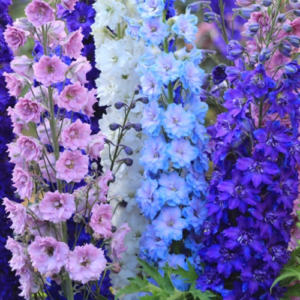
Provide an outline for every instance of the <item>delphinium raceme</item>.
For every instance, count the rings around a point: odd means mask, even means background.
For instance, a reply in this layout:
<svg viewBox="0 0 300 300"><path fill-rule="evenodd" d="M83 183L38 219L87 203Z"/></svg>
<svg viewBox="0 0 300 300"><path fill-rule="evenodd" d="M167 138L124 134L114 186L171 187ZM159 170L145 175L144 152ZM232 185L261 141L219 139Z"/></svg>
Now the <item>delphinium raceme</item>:
<svg viewBox="0 0 300 300"><path fill-rule="evenodd" d="M10 64L15 73L5 74L8 89L18 100L15 108L8 108L18 138L8 145L10 159L15 165L13 172L13 183L19 197L27 202L27 207L5 198L4 204L16 236L8 239L6 246L13 254L10 265L20 278L21 296L26 299L42 297L41 293L47 293L49 300L54 298L48 288L50 279L61 286L61 293L65 299L72 300L77 298L92 299L106 298L102 292L102 285L108 270L119 270L118 261L125 250L124 239L129 229L126 222L117 228L112 226L113 207L107 202L108 183L113 179L113 174L108 170L102 175L98 170L97 161L100 151L104 146L104 136L100 133L92 134L89 118L93 115L92 105L96 102L95 91L85 88L86 74L91 68L87 60L81 56L83 35L81 29L66 34L64 21L56 19L53 8L48 4L40 0L34 0L24 9L27 17L16 20L12 26L8 26L4 34L7 44L15 51L26 43L28 36L36 41L33 51L34 56L33 60L25 56L16 56ZM63 1L62 5L73 11L76 1ZM34 132L34 136L26 136L21 133L27 128ZM70 217L76 224L75 228L67 223ZM81 231L88 233L88 237L81 240ZM24 89L24 97L20 96Z"/></svg>
<svg viewBox="0 0 300 300"><path fill-rule="evenodd" d="M113 224L118 226L123 222L127 222L132 231L126 236L125 243L127 249L120 261L120 272L116 274L110 273L114 293L128 284L127 278L136 276L139 271L137 256L139 252L139 243L141 235L145 230L147 220L140 213L135 201L136 193L141 186L143 169L138 163L145 138L141 131L141 122L145 99L140 96L138 87L140 80L135 68L138 60L144 50L144 43L137 35L129 36L135 33L135 27L139 18L135 1L96 0L93 6L96 12L95 22L92 26L92 33L95 40L96 54L96 66L101 72L100 77L96 81L100 106L107 106L106 113L99 122L101 131L106 137L106 144L101 153L101 163L104 170L111 170L115 176L115 181L111 183L108 196L110 203L114 208ZM125 295L122 299L135 300L137 295Z"/></svg>
<svg viewBox="0 0 300 300"><path fill-rule="evenodd" d="M0 298L10 300L22 299L18 295L18 280L14 273L10 268L8 262L11 258L11 252L5 248L5 246L8 236L12 236L11 222L7 217L3 203L2 204L3 198L8 197L16 202L17 200L14 196L14 189L12 185L12 173L13 165L9 161L7 153L7 144L11 142L14 138L13 130L10 118L7 114L6 109L15 104L15 98L10 96L6 87L5 78L4 73L8 73L12 71L10 67L10 63L13 58L13 54L6 44L3 34L7 25L11 25L12 21L8 13L8 7L13 3L9 0L5 0L0 2L0 86L0 118L1 122L0 133L0 163L1 167L0 176L0 217L1 221L0 232L0 262L1 266L0 277L0 287L1 285Z"/></svg>
<svg viewBox="0 0 300 300"><path fill-rule="evenodd" d="M167 264L176 269L178 265L186 269L188 260L194 265L198 255L197 253L201 239L202 226L207 214L205 206L205 197L207 185L204 175L208 168L208 159L204 153L208 139L204 123L204 119L208 108L207 104L200 100L201 89L204 72L199 66L202 59L202 52L195 47L194 41L197 30L197 17L191 13L191 7L187 8L185 14L168 16L169 5L173 4L161 0L155 1L147 0L137 5L141 20L136 31L139 37L145 41L146 45L145 53L140 58L137 70L141 77L141 92L149 101L144 110L142 122L143 132L148 135L143 148L140 163L144 168L144 180L141 187L137 193L137 201L142 213L149 219L150 223L142 236L140 257L160 268ZM184 290L189 286L176 277L172 276L173 283L177 289ZM175 40L182 39L189 47L189 51L185 48L176 51Z"/></svg>
<svg viewBox="0 0 300 300"><path fill-rule="evenodd" d="M209 92L223 112L218 115L216 123L208 130L212 138L210 145L211 158L214 164L214 171L210 182L207 207L209 218L204 224L206 238L204 246L199 252L205 267L196 284L201 291L210 290L220 293L224 300L243 299L281 299L286 291L278 285L270 289L283 266L289 259L288 244L291 236L290 232L293 225L292 213L294 200L298 197L298 189L299 183L297 169L299 165L299 107L300 103L297 89L300 80L299 73L300 67L295 59L300 43L300 37L297 25L300 19L296 10L285 11L282 1L240 1L242 11L251 10L243 33L248 39L245 47L235 40L230 40L227 46L227 58L236 66L217 66L212 74L215 85ZM251 11L252 7L245 7L250 4L255 5L255 12Z"/></svg>

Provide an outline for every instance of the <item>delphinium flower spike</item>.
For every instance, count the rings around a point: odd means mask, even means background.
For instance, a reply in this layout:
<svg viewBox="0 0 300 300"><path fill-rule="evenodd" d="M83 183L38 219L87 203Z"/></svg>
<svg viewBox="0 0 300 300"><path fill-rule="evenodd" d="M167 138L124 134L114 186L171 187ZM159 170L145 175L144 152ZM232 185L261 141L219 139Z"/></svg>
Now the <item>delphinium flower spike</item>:
<svg viewBox="0 0 300 300"><path fill-rule="evenodd" d="M297 149L299 133L299 109L300 103L297 88L299 81L298 73L299 67L297 62L291 59L291 54L297 51L298 46L294 41L298 35L295 25L299 19L291 12L285 13L279 1L274 1L269 5L260 1L237 1L241 8L236 12L248 19L243 34L248 38L245 46L238 41L229 39L227 47L227 58L234 62L234 66L217 66L212 74L214 84L211 88L214 98L224 112L218 115L216 122L208 131L212 137L210 148L211 158L214 164L214 171L210 182L207 207L209 218L205 223L205 231L206 239L203 247L199 252L205 267L196 284L201 291L210 290L219 293L224 300L253 299L281 299L286 291L277 284L271 291L270 287L291 255L288 248L293 221L292 217L293 201L297 199L299 182L297 169L299 160L299 153ZM293 28L286 32L288 24Z"/></svg>
<svg viewBox="0 0 300 300"><path fill-rule="evenodd" d="M114 257L117 252L119 259L125 250L124 237L129 230L126 222L114 228L111 222L113 208L107 201L108 183L113 180L113 173L108 169L104 174L99 172L97 163L92 161L99 159L99 151L103 149L105 136L101 133L92 134L90 118L93 114L92 106L96 101L95 90L89 90L84 86L87 82L86 74L92 69L86 58L82 57L83 39L82 29L66 33L65 23L56 17L53 9L46 1L34 0L25 9L27 19L16 20L13 26L7 28L4 34L8 45L15 50L24 45L28 37L34 38L33 61L24 56L15 58L11 65L15 73L5 74L9 92L19 98L15 107L8 110L18 137L16 141L8 145L11 160L15 165L13 172L13 180L16 191L21 199L28 202L27 207L5 198L4 203L16 235L14 239L10 238L6 246L13 254L10 264L20 278L21 294L25 299L30 299L32 294L45 292L50 300L58 294L51 295L54 289L48 289L49 278L61 287L61 295L64 299L73 300L75 295L83 294L85 299L100 299L103 283L108 271L116 267L108 256ZM77 1L62 1L64 8L72 11ZM34 136L24 136L22 130L26 126L34 132ZM103 219L103 223L95 225L95 221ZM88 235L80 235L83 229ZM69 222L71 217L76 224ZM21 96L22 88L26 91Z"/></svg>

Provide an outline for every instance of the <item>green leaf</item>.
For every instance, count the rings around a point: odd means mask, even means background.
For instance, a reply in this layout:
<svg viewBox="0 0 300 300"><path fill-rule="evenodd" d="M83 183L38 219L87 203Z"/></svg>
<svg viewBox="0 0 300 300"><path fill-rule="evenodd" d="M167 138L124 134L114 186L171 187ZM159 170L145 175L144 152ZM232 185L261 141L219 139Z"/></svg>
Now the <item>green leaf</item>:
<svg viewBox="0 0 300 300"><path fill-rule="evenodd" d="M168 275L165 271L164 277L162 277L157 269L150 265L145 261L142 260L138 258L139 263L142 265L143 269L144 272L154 279L161 288L170 293L172 293L175 289Z"/></svg>
<svg viewBox="0 0 300 300"><path fill-rule="evenodd" d="M292 296L299 296L300 288L300 284L298 283L296 283L296 284L290 287L288 287L288 291L286 292L284 296L286 297L289 296L289 297Z"/></svg>
<svg viewBox="0 0 300 300"><path fill-rule="evenodd" d="M173 268L172 273L176 275L180 275L184 281L192 284L198 279L198 275L189 261L188 262L188 271L179 266L178 267L177 269L174 269Z"/></svg>
<svg viewBox="0 0 300 300"><path fill-rule="evenodd" d="M141 300L160 300L160 297L159 296L151 295L152 296L147 295L139 298Z"/></svg>
<svg viewBox="0 0 300 300"><path fill-rule="evenodd" d="M203 292L195 287L195 282L190 288L190 290L188 292L192 294L195 299L198 298L201 300L209 300L217 298L215 297L217 296L213 293L209 291Z"/></svg>
<svg viewBox="0 0 300 300"><path fill-rule="evenodd" d="M141 291L141 287L137 284L131 284L130 286L126 286L126 287L118 291L118 292L115 296L115 300L116 300L121 296L125 294L130 294L134 293L139 292Z"/></svg>
<svg viewBox="0 0 300 300"><path fill-rule="evenodd" d="M272 289L278 282L288 278L292 278L296 280L300 280L300 270L296 268L285 268L281 275L274 281L270 289L272 290Z"/></svg>
<svg viewBox="0 0 300 300"><path fill-rule="evenodd" d="M180 291L176 290L173 294L166 298L165 300L184 300L185 298L184 293ZM163 300L162 298L161 300Z"/></svg>

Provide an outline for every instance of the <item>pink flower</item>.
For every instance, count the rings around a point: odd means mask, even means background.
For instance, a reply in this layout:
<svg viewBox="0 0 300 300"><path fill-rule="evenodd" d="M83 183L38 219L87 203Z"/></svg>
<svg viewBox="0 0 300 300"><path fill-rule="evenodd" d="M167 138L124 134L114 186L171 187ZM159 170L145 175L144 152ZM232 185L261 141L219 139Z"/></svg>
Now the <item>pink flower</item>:
<svg viewBox="0 0 300 300"><path fill-rule="evenodd" d="M65 261L68 259L69 248L66 244L62 242L58 242L55 238L49 237L42 237L36 236L34 242L28 246L28 252L30 256L32 263L33 267L37 269L42 275L51 276L60 272L61 268L65 265Z"/></svg>
<svg viewBox="0 0 300 300"><path fill-rule="evenodd" d="M97 133L99 134L92 135L91 138L92 139L90 143L88 145L87 152L90 157L91 160L97 160L100 156L100 150L101 152L104 148L105 141L104 143L105 134L104 136L102 133Z"/></svg>
<svg viewBox="0 0 300 300"><path fill-rule="evenodd" d="M17 112L22 120L28 123L32 121L32 122L39 123L40 121L40 115L42 111L42 108L39 103L33 101L25 98L20 98L15 107Z"/></svg>
<svg viewBox="0 0 300 300"><path fill-rule="evenodd" d="M13 174L12 179L14 183L14 186L17 190L17 192L23 200L25 197L30 198L31 198L33 187L34 186L30 173L26 172L26 171L19 167L15 167L13 171Z"/></svg>
<svg viewBox="0 0 300 300"><path fill-rule="evenodd" d="M25 82L24 81L21 77L16 74L12 73L8 73L4 72L3 74L5 77L6 85L10 95L15 97L19 97L24 86L25 86Z"/></svg>
<svg viewBox="0 0 300 300"><path fill-rule="evenodd" d="M56 22L52 22L47 34L49 43L52 47L59 44L61 40L65 38L66 36L65 27L65 23L62 21L54 21Z"/></svg>
<svg viewBox="0 0 300 300"><path fill-rule="evenodd" d="M10 65L13 70L13 71L22 76L26 77L30 79L33 79L33 67L34 61L26 56L24 55L20 56L18 56L14 58Z"/></svg>
<svg viewBox="0 0 300 300"><path fill-rule="evenodd" d="M3 35L4 35L5 40L9 47L14 51L21 47L27 42L27 38L30 34L30 33L19 28L13 26L7 25L7 27Z"/></svg>
<svg viewBox="0 0 300 300"><path fill-rule="evenodd" d="M97 178L97 182L99 191L98 200L102 202L106 202L107 201L106 196L109 189L108 184L109 181L113 180L113 174L110 170L106 170L105 174Z"/></svg>
<svg viewBox="0 0 300 300"><path fill-rule="evenodd" d="M97 98L95 96L97 93L96 89L93 89L88 92L88 100L86 106L84 108L84 112L88 117L92 117L94 114L93 105L97 102L98 102Z"/></svg>
<svg viewBox="0 0 300 300"><path fill-rule="evenodd" d="M35 27L39 27L49 22L51 22L55 21L55 19L54 10L46 3L40 0L33 0L25 9L25 13L28 19Z"/></svg>
<svg viewBox="0 0 300 300"><path fill-rule="evenodd" d="M298 18L297 18L290 23L290 25L292 28L292 33L293 35L300 36L300 17Z"/></svg>
<svg viewBox="0 0 300 300"><path fill-rule="evenodd" d="M76 84L66 86L62 92L61 93L57 103L60 108L64 108L68 111L71 111L78 112L84 108L84 107L87 103L87 97L88 93L86 88L82 86L79 82L74 83Z"/></svg>
<svg viewBox="0 0 300 300"><path fill-rule="evenodd" d="M92 209L92 213L91 220L89 224L92 229L94 230L95 234L106 239L110 237L112 234L111 229L112 231L112 225L111 221L112 217L112 208L110 204L105 204L101 203L99 206L99 204L95 204Z"/></svg>
<svg viewBox="0 0 300 300"><path fill-rule="evenodd" d="M10 214L8 216L12 222L12 224L11 228L18 234L23 234L25 229L26 219L26 208L21 204L11 201L7 198L3 198L3 203L5 207L5 211Z"/></svg>
<svg viewBox="0 0 300 300"><path fill-rule="evenodd" d="M83 246L76 246L73 252L69 252L69 257L66 268L69 273L71 279L85 284L90 281L98 280L101 274L106 268L106 260L104 256L104 253L102 249L98 249L91 244L87 244Z"/></svg>
<svg viewBox="0 0 300 300"><path fill-rule="evenodd" d="M250 19L246 22L244 26L246 30L246 32L250 25L256 23L260 25L260 29L261 29L263 33L270 31L271 27L271 21L269 17L266 13L258 12L253 12L251 15Z"/></svg>
<svg viewBox="0 0 300 300"><path fill-rule="evenodd" d="M24 128L28 129L28 126L26 122L20 118L20 116L18 112L14 109L8 106L7 113L10 117L13 124L13 132L16 134L21 134Z"/></svg>
<svg viewBox="0 0 300 300"><path fill-rule="evenodd" d="M266 65L267 67L266 71L268 76L273 77L274 75L274 79L277 80L280 78L284 71L284 68L278 69L279 66L284 65L289 61L289 58L280 53L277 49L273 55L272 55L270 60L268 61ZM276 76L275 74L276 72Z"/></svg>
<svg viewBox="0 0 300 300"><path fill-rule="evenodd" d="M8 149L7 151L10 158L10 162L15 164L16 165L20 167L24 166L23 165L24 158L21 156L19 147L18 147L16 143L11 143L7 145Z"/></svg>
<svg viewBox="0 0 300 300"><path fill-rule="evenodd" d="M46 155L44 155L44 159L41 159L39 162L40 169L42 173L43 179L44 177L47 181L51 181L53 183L57 182L56 181L55 162L56 162L55 155L52 153L46 153Z"/></svg>
<svg viewBox="0 0 300 300"><path fill-rule="evenodd" d="M92 132L89 124L83 123L78 119L73 123L67 127L63 130L61 135L62 141L64 148L68 148L72 150L81 149L85 149L87 146L91 138L90 136L91 132Z"/></svg>
<svg viewBox="0 0 300 300"><path fill-rule="evenodd" d="M20 153L26 161L30 161L32 160L36 161L40 159L41 155L42 147L36 139L32 137L22 136L20 136L17 141L16 143L19 148L20 152Z"/></svg>
<svg viewBox="0 0 300 300"><path fill-rule="evenodd" d="M33 65L34 73L36 79L44 85L46 86L50 86L52 84L61 82L65 80L65 74L68 70L68 66L64 63L62 62L60 58L55 55L51 57L49 57L44 55L40 58L39 62Z"/></svg>
<svg viewBox="0 0 300 300"><path fill-rule="evenodd" d="M21 292L19 295L27 300L30 300L33 293L37 293L39 290L39 285L36 283L35 282L36 275L35 275L33 270L29 267L25 267L20 271L19 271L17 275L21 276L20 277L19 281L21 285L20 290L21 288Z"/></svg>
<svg viewBox="0 0 300 300"><path fill-rule="evenodd" d="M21 17L23 18L18 18L14 23L13 21L13 26L19 29L21 29L30 33L31 35L33 32L34 26L29 22L27 18Z"/></svg>
<svg viewBox="0 0 300 300"><path fill-rule="evenodd" d="M131 231L131 229L129 228L127 223L125 223L121 225L121 226L117 231L113 233L111 242L111 246L112 258L115 260L119 260L122 258L121 253L125 252L127 249L127 248L124 244L124 239L127 233Z"/></svg>
<svg viewBox="0 0 300 300"><path fill-rule="evenodd" d="M83 46L82 42L83 36L81 32L81 27L80 29L71 33L67 36L65 40L60 43L62 47L63 51L63 53L65 56L69 56L71 58L79 58L82 50Z"/></svg>
<svg viewBox="0 0 300 300"><path fill-rule="evenodd" d="M44 197L42 201L40 202L39 209L42 215L43 219L55 223L64 222L68 220L76 210L75 202L73 194L60 193L57 191L54 192L47 192Z"/></svg>
<svg viewBox="0 0 300 300"><path fill-rule="evenodd" d="M56 163L57 177L59 179L65 180L68 183L72 181L75 182L80 182L88 172L88 163L89 161L88 156L84 155L78 150L74 151L64 151L60 156Z"/></svg>
<svg viewBox="0 0 300 300"><path fill-rule="evenodd" d="M294 225L293 229L291 231L291 239L289 243L289 249L292 251L298 247L299 247L298 241L300 240L300 230L297 225Z"/></svg>
<svg viewBox="0 0 300 300"><path fill-rule="evenodd" d="M62 5L66 10L73 11L78 0L62 0L61 5L62 3Z"/></svg>
<svg viewBox="0 0 300 300"><path fill-rule="evenodd" d="M8 237L5 247L7 249L12 252L12 257L10 261L9 260L9 264L13 271L17 271L22 270L22 268L26 266L29 262L28 256L24 253L26 253L24 248L22 244L19 243L10 237Z"/></svg>
<svg viewBox="0 0 300 300"><path fill-rule="evenodd" d="M91 66L89 62L87 61L86 57L80 56L79 56L77 60L72 62L70 66L68 71L67 76L73 84L77 82L77 81L81 83L81 84L85 84L89 81L86 80L86 74L91 70Z"/></svg>

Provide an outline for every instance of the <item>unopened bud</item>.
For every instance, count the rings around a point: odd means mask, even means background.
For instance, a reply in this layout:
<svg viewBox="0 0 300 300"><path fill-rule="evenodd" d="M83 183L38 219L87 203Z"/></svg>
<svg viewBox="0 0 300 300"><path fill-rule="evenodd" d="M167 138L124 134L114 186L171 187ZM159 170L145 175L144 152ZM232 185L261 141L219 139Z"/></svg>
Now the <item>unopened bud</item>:
<svg viewBox="0 0 300 300"><path fill-rule="evenodd" d="M95 171L98 169L98 166L96 162L93 162L91 165L91 169Z"/></svg>
<svg viewBox="0 0 300 300"><path fill-rule="evenodd" d="M111 267L111 271L115 274L116 274L120 273L121 269L122 269L120 264L118 263L113 263Z"/></svg>
<svg viewBox="0 0 300 300"><path fill-rule="evenodd" d="M286 15L284 14L279 14L277 19L279 23L283 23L286 19Z"/></svg>
<svg viewBox="0 0 300 300"><path fill-rule="evenodd" d="M130 147L126 146L125 145L124 150L127 155L132 155L133 153L133 151Z"/></svg>
<svg viewBox="0 0 300 300"><path fill-rule="evenodd" d="M75 223L81 223L82 219L82 216L81 215L77 213L77 214L74 215L73 220Z"/></svg>
<svg viewBox="0 0 300 300"><path fill-rule="evenodd" d="M125 106L125 103L123 102L116 102L114 105L116 109L120 109Z"/></svg>
<svg viewBox="0 0 300 300"><path fill-rule="evenodd" d="M122 125L115 123L113 123L109 125L110 130L114 131L123 126L120 126Z"/></svg>

